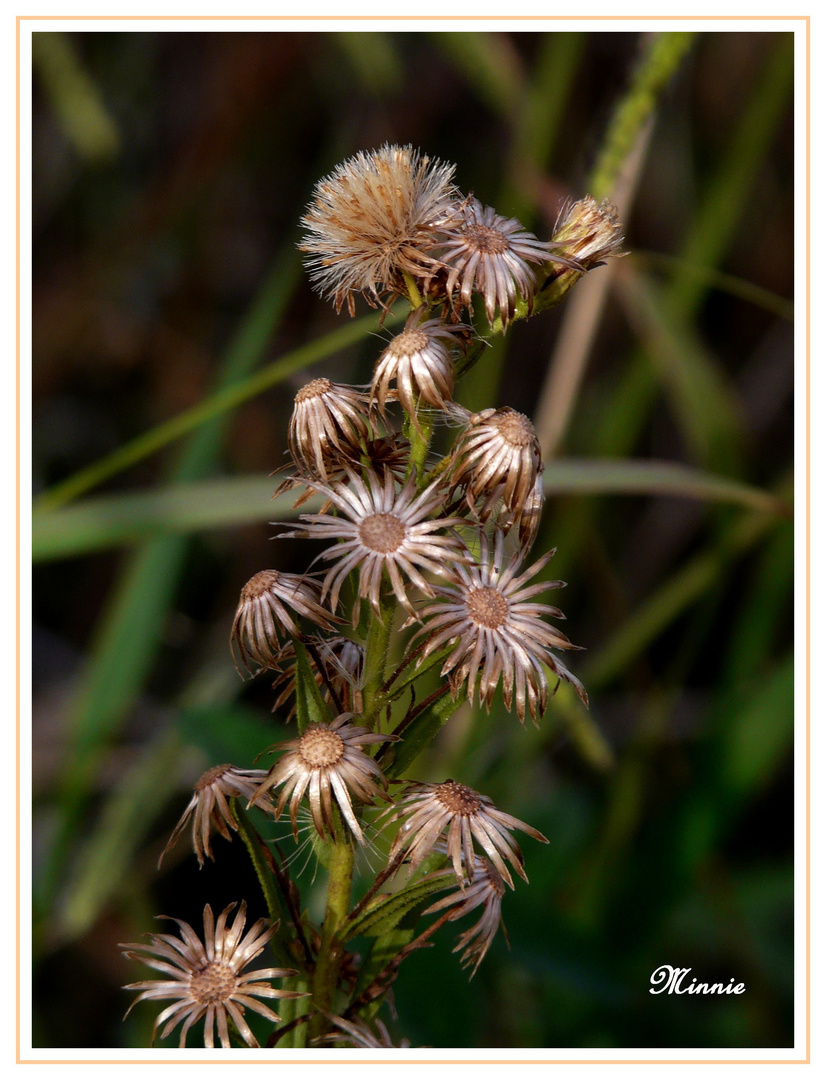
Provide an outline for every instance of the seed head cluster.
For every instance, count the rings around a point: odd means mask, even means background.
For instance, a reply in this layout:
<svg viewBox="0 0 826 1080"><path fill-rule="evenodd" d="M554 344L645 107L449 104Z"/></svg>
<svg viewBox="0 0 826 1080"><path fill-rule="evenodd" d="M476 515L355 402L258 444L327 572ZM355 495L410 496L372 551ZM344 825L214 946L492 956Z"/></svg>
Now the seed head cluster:
<svg viewBox="0 0 826 1080"><path fill-rule="evenodd" d="M232 1038L257 1047L245 1009L276 1023L280 1018L257 999L314 995L312 1004L292 1011L291 1031L310 1024L296 1045L390 1046L390 1034L369 1006L389 989L403 958L446 923L479 913L455 946L473 975L490 948L501 923L501 902L516 878L529 881L515 831L543 844L546 836L461 781L419 782L406 776L410 765L461 701L491 709L499 694L505 709L538 723L558 686L565 682L586 706L588 695L559 657L578 648L557 628L563 612L539 598L565 583L543 579L552 551L527 564L545 503L540 445L530 419L510 406L469 411L453 400L463 372L482 358L487 339L539 308L537 289L554 274L574 279L619 251L622 238L614 209L587 198L565 209L549 242L454 186L454 168L408 146L386 146L351 157L318 183L302 221L305 262L318 293L353 315L359 296L395 321L392 305L404 297L410 309L394 334L386 332L369 385L352 386L318 375L296 389L287 435L290 471L277 490L300 489L291 521L280 523L279 539L296 560L306 554L305 573L259 570L243 587L232 624L231 646L238 670L271 676L275 714L296 721L296 736L270 747L276 759L269 770L220 765L203 773L160 859L189 827L198 864L213 858L212 837L242 837L262 882L270 875L284 913L280 950L302 967L301 991L276 989L270 981L298 975L291 967L242 972L277 933L261 919L243 936L247 904L227 907L215 922L209 904L204 911L204 940L178 919L180 937L153 935L147 945L124 945L125 954L161 971L163 979L129 984L141 999L170 1000L154 1024L163 1039L181 1023L180 1046L202 1018L204 1046L229 1046ZM358 957L345 950L349 937L394 930L394 914L438 917L380 970L362 978ZM326 923L313 927L282 848L290 839L318 856L330 877ZM356 852L363 848L383 865L350 914L346 913ZM454 441L436 457L432 443L438 421ZM296 512L313 496L316 512ZM435 890L451 892L427 906Z"/></svg>

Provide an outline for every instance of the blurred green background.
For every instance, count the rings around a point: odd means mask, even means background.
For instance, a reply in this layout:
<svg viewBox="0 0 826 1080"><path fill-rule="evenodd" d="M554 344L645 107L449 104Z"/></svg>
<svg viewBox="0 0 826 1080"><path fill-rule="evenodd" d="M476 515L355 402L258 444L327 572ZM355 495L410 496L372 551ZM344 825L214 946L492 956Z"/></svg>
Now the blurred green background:
<svg viewBox="0 0 826 1080"><path fill-rule="evenodd" d="M305 570L305 545L272 543L271 471L283 464L292 397L309 372L364 383L380 348L375 315L354 323L314 297L295 251L299 219L316 181L347 156L390 140L455 163L457 184L547 238L565 198L609 194L622 202L629 257L593 273L559 308L511 329L456 391L472 409L506 403L533 416L546 450L549 497L536 552L559 548L547 574L570 582L560 600L571 638L588 649L571 660L592 696L589 715L562 689L537 730L504 711L456 715L416 774L422 779L460 778L550 837L548 848L524 840L528 877L502 904L511 950L500 935L470 984L451 951L462 922L406 962L394 990L398 1034L429 1047L785 1047L793 1042L793 792L792 261L793 41L789 34L421 33L35 33L33 57L34 443L34 1045L46 1047L146 1046L155 1010L143 1004L121 1023L130 996L118 988L138 976L116 947L152 929L160 911L200 924L201 908L247 897L253 918L265 912L240 844L216 840L217 862L201 870L183 841L158 874L155 862L201 771L226 760L244 768L283 732L266 679L243 685L232 668L227 639L240 586L262 567ZM698 979L746 982L742 997L650 996L649 975L664 963L692 968ZM311 908L322 884L309 865L300 877Z"/></svg>

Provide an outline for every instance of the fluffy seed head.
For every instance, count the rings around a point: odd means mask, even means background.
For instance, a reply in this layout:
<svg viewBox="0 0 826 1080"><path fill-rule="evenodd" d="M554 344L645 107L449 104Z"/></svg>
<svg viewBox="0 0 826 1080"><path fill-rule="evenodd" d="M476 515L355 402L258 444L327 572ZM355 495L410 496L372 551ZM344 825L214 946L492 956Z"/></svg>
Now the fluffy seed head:
<svg viewBox="0 0 826 1080"><path fill-rule="evenodd" d="M624 239L616 208L605 198L599 205L591 195L582 199L563 209L554 234L554 240L563 254L577 261L584 270L590 270L604 262L607 258L621 256L621 249Z"/></svg>
<svg viewBox="0 0 826 1080"><path fill-rule="evenodd" d="M346 300L351 315L355 313L354 295L360 293L372 304L405 291L404 274L426 283L441 264L432 255L441 226L455 217L456 192L451 182L455 167L425 156L410 146L386 145L372 152L361 152L344 162L316 186L314 197L302 221L306 231L301 250L306 253L309 273L321 295L332 299L339 311Z"/></svg>

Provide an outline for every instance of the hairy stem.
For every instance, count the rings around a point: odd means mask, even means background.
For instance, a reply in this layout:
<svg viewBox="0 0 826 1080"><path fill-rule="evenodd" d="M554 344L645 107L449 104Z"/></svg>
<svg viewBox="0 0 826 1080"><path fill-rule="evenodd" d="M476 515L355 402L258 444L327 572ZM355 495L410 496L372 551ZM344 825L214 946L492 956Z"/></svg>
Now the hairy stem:
<svg viewBox="0 0 826 1080"><path fill-rule="evenodd" d="M333 841L328 844L329 854L328 870L329 874L326 910L320 947L313 980L313 1005L317 1011L309 1026L310 1039L321 1034L326 1023L324 1013L334 1012L334 1000L344 948L344 941L339 938L338 931L347 918L349 908L354 864L354 854L352 846L341 830Z"/></svg>

